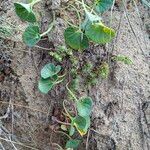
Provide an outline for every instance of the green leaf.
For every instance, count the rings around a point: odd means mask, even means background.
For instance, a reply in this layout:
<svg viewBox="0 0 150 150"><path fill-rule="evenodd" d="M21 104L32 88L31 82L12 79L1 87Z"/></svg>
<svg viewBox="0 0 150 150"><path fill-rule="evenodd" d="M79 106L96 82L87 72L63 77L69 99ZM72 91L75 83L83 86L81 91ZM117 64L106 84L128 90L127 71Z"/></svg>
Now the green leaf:
<svg viewBox="0 0 150 150"><path fill-rule="evenodd" d="M123 55L118 55L116 56L115 56L112 58L113 60L123 62L125 64L129 65L133 64L132 60L128 57Z"/></svg>
<svg viewBox="0 0 150 150"><path fill-rule="evenodd" d="M55 64L49 63L47 64L42 68L41 73L41 77L45 79L46 79L55 75L61 70L61 66L58 65L58 66L53 65Z"/></svg>
<svg viewBox="0 0 150 150"><path fill-rule="evenodd" d="M70 136L74 136L73 135L75 132L75 127L74 129L73 125L70 126L69 134Z"/></svg>
<svg viewBox="0 0 150 150"><path fill-rule="evenodd" d="M81 136L85 135L87 133L88 129L90 126L90 117L88 116L84 117L79 116L75 117L75 119L73 121L74 125L79 133L80 133Z"/></svg>
<svg viewBox="0 0 150 150"><path fill-rule="evenodd" d="M88 39L84 33L77 28L71 27L69 27L65 30L64 35L66 43L67 44L72 48L76 50L78 50L85 49L89 47Z"/></svg>
<svg viewBox="0 0 150 150"><path fill-rule="evenodd" d="M115 31L112 29L105 26L100 22L98 23L91 23L86 26L85 33L87 36L88 37L94 42L100 44L104 44L110 42L115 35Z"/></svg>
<svg viewBox="0 0 150 150"><path fill-rule="evenodd" d="M79 129L82 130L86 127L86 119L85 121L84 117L78 116L76 116L73 121L75 126Z"/></svg>
<svg viewBox="0 0 150 150"><path fill-rule="evenodd" d="M91 114L92 108L92 99L89 97L84 98L81 99L77 102L77 106L78 114L83 117L88 116Z"/></svg>
<svg viewBox="0 0 150 150"><path fill-rule="evenodd" d="M70 139L72 140L67 141L66 146L66 148L73 148L73 149L78 147L79 143L80 145L80 140L76 140Z"/></svg>
<svg viewBox="0 0 150 150"><path fill-rule="evenodd" d="M84 129L85 135L87 133L91 123L90 118L90 116L85 116L87 117L84 117L86 121L86 125Z"/></svg>
<svg viewBox="0 0 150 150"><path fill-rule="evenodd" d="M48 90L51 90L54 84L53 83L50 79L45 79L41 78L39 81L38 86L39 90L43 93L46 94L50 91Z"/></svg>
<svg viewBox="0 0 150 150"><path fill-rule="evenodd" d="M34 13L33 12L31 7L30 4L18 3L14 3L16 13L20 18L21 20L31 22L31 23L36 22L36 18Z"/></svg>
<svg viewBox="0 0 150 150"><path fill-rule="evenodd" d="M32 47L37 43L39 42L41 38L40 35L39 31L39 27L35 25L29 25L26 29L24 33L23 34L23 40L27 46L28 45L30 47Z"/></svg>
<svg viewBox="0 0 150 150"><path fill-rule="evenodd" d="M95 8L98 13L102 13L106 11L110 8L111 8L111 7L113 4L113 0L96 0L96 7Z"/></svg>

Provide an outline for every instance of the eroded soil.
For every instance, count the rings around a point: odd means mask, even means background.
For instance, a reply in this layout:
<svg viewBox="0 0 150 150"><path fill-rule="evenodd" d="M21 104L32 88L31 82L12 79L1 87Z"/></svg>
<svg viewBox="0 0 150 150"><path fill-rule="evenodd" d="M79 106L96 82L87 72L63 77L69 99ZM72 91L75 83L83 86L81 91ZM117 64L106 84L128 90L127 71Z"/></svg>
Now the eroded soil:
<svg viewBox="0 0 150 150"><path fill-rule="evenodd" d="M92 114L92 123L91 130L89 134L88 147L89 150L150 150L150 73L150 51L149 30L148 26L150 21L148 8L144 7L138 2L136 2L136 6L132 3L128 3L126 9L122 6L121 2L117 2L114 7L112 14L112 17L110 11L103 15L105 22L117 31L117 35L113 42L104 46L91 47L92 52L92 56L86 57L85 58L93 61L107 51L114 54L123 54L128 56L133 60L133 64L129 66L119 63L115 64L111 61L111 74L108 80L99 80L96 86L86 89L83 84L81 87L82 91L80 92L81 96L86 94L92 97L94 101L94 106ZM14 0L5 0L0 2L0 15L5 21L0 23L6 25L8 22L14 25L13 34L7 38L0 38L0 117L0 132L0 149L13 150L11 149L24 150L29 150L35 148L39 150L52 150L51 141L64 144L64 137L58 134L52 132L53 125L52 116L56 108L61 109L62 102L66 97L64 83L58 86L47 95L44 95L39 92L37 87L37 83L42 66L48 62L55 62L49 54L49 49L53 49L54 47L64 43L63 32L65 28L64 20L58 14L56 21L56 26L51 34L43 39L38 45L47 49L43 49L36 47L31 49L27 47L22 43L21 36L22 31L25 29L26 24L22 22L16 17L13 6ZM66 1L44 1L36 6L36 11L44 14L41 20L42 30L46 30L50 21L52 20L52 9L59 12L58 10L61 6L62 3L64 6ZM78 150L85 150L86 137L85 136L84 144ZM13 141L24 143L22 144L10 143ZM15 30L16 28L22 30Z"/></svg>

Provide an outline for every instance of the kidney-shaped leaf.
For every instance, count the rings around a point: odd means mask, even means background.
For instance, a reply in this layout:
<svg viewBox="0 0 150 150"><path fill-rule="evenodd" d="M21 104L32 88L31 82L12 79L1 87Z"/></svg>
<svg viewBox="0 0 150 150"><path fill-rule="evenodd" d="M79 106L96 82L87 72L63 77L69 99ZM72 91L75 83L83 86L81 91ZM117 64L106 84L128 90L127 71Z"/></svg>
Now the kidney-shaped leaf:
<svg viewBox="0 0 150 150"><path fill-rule="evenodd" d="M54 84L53 83L50 79L45 79L41 78L39 81L38 86L39 90L43 93L46 94L50 91L48 90L51 90Z"/></svg>
<svg viewBox="0 0 150 150"><path fill-rule="evenodd" d="M89 26L86 26L85 33L93 42L100 44L105 44L111 41L112 39L115 35L115 31L112 29L105 26L100 22L98 23L91 23L87 25Z"/></svg>
<svg viewBox="0 0 150 150"><path fill-rule="evenodd" d="M29 25L26 29L24 33L23 34L23 40L27 46L28 45L29 47L33 47L36 43L38 43L41 38L40 35L39 31L39 27L35 25Z"/></svg>
<svg viewBox="0 0 150 150"><path fill-rule="evenodd" d="M83 117L88 116L91 114L92 108L92 99L89 97L84 98L81 99L77 102L77 106L78 114Z"/></svg>
<svg viewBox="0 0 150 150"><path fill-rule="evenodd" d="M41 77L45 79L46 79L55 75L61 70L61 66L58 65L58 66L53 65L55 64L49 63L47 64L42 68L41 73Z"/></svg>
<svg viewBox="0 0 150 150"><path fill-rule="evenodd" d="M112 5L113 4L113 0L96 0L96 7L95 8L98 13L102 13L109 9Z"/></svg>
<svg viewBox="0 0 150 150"><path fill-rule="evenodd" d="M20 18L21 20L31 22L31 23L36 22L36 18L34 13L33 12L31 7L30 4L18 3L14 3L16 13Z"/></svg>
<svg viewBox="0 0 150 150"><path fill-rule="evenodd" d="M80 145L80 140L76 140L70 139L72 140L67 141L66 146L66 148L73 148L73 149L78 147L79 143Z"/></svg>
<svg viewBox="0 0 150 150"><path fill-rule="evenodd" d="M66 43L67 44L72 48L76 50L84 49L88 48L89 45L88 40L88 39L84 33L80 31L79 30L78 28L70 27L69 27L65 30L64 35Z"/></svg>

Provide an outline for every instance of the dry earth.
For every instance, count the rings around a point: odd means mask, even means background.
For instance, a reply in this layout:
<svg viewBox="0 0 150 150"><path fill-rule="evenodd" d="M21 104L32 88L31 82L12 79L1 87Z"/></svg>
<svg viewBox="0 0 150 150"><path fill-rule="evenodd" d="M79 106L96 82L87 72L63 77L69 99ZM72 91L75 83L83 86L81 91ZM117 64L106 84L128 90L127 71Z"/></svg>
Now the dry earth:
<svg viewBox="0 0 150 150"><path fill-rule="evenodd" d="M119 0L118 2L114 7L112 15L110 11L104 14L105 22L117 30L117 35L113 42L103 47L99 46L92 50L94 55L92 59L95 60L95 58L105 52L106 50L114 54L123 54L129 56L133 61L133 65L127 66L121 63L111 64L111 74L108 80L100 80L95 87L92 87L87 90L83 88L82 94L87 94L93 98L94 102L94 106L92 114L92 124L89 139L88 150L150 150L150 39L149 29L150 23L150 16L148 8L144 7L139 3L128 3L126 10ZM55 142L62 142L62 139L57 134L53 134L49 126L52 122L51 118L54 107L59 107L65 97L65 90L64 86L58 86L47 95L44 95L39 92L37 88L37 82L39 77L39 73L42 66L48 62L54 61L48 54L48 48L52 48L60 44L64 43L63 34L64 26L65 28L64 20L59 17L56 20L56 26L52 33L49 36L49 40L44 39L38 44L46 49L36 48L30 49L23 44L21 40L21 34L27 25L17 18L14 12L13 4L14 0L0 0L0 18L4 20L0 23L3 25L10 23L14 25L12 30L13 35L8 38L0 38L0 65L2 72L0 76L0 150L29 150L35 148L39 150L51 150L52 148L50 144L51 136ZM43 32L47 27L49 22L52 18L51 9L53 8L56 12L61 6L62 3L67 1L54 0L49 1L44 1L37 6L36 10L39 14L39 19L43 15L41 24ZM85 145L84 145L78 149L81 150L85 150ZM21 30L15 31L16 28ZM26 146L30 144L30 148ZM10 142L15 141L16 143Z"/></svg>

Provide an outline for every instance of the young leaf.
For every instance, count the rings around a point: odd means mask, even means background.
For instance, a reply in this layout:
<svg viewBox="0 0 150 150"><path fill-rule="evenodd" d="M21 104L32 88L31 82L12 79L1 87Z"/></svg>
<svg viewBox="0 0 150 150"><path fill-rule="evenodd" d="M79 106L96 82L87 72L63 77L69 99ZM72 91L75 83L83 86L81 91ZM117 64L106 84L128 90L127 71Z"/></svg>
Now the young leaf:
<svg viewBox="0 0 150 150"><path fill-rule="evenodd" d="M27 46L28 45L30 47L32 47L37 43L39 42L41 38L40 35L39 31L39 27L35 25L29 25L26 29L24 33L23 34L23 40Z"/></svg>
<svg viewBox="0 0 150 150"><path fill-rule="evenodd" d="M131 65L133 63L131 59L129 57L122 55L118 55L116 56L115 56L112 58L113 60L123 62L124 64Z"/></svg>
<svg viewBox="0 0 150 150"><path fill-rule="evenodd" d="M80 143L80 140L74 140L70 139L72 140L67 141L66 146L66 148L73 148L73 149L77 148Z"/></svg>
<svg viewBox="0 0 150 150"><path fill-rule="evenodd" d="M60 69L61 71L61 66L58 65L58 66L53 65L55 64L49 63L47 64L42 68L41 73L41 77L45 79L46 79L55 75L58 73L59 73Z"/></svg>
<svg viewBox="0 0 150 150"><path fill-rule="evenodd" d="M100 67L99 72L100 76L104 79L108 77L109 75L110 69L109 71L109 66L105 61Z"/></svg>
<svg viewBox="0 0 150 150"><path fill-rule="evenodd" d="M78 114L83 117L88 116L91 114L92 106L92 99L89 97L84 98L80 99L77 103L77 106Z"/></svg>
<svg viewBox="0 0 150 150"><path fill-rule="evenodd" d="M112 29L105 26L100 22L98 23L91 23L86 26L85 33L87 36L88 37L94 42L100 44L104 44L110 42L115 35L115 31Z"/></svg>
<svg viewBox="0 0 150 150"><path fill-rule="evenodd" d="M109 7L110 9L113 3L113 0L96 0L96 7L95 8L98 13L102 13L109 9Z"/></svg>
<svg viewBox="0 0 150 150"><path fill-rule="evenodd" d="M67 129L66 125L63 125L62 123L61 128L63 131L67 131Z"/></svg>
<svg viewBox="0 0 150 150"><path fill-rule="evenodd" d="M73 136L73 135L75 132L75 127L74 129L73 125L71 125L69 131L69 135L72 136Z"/></svg>
<svg viewBox="0 0 150 150"><path fill-rule="evenodd" d="M43 93L46 94L50 91L48 90L51 90L54 84L53 83L50 79L45 79L41 78L39 81L38 86L39 90Z"/></svg>
<svg viewBox="0 0 150 150"><path fill-rule="evenodd" d="M84 33L80 31L79 30L78 28L70 27L69 27L65 30L64 35L66 43L67 44L72 48L76 50L78 50L85 49L89 47L88 39Z"/></svg>
<svg viewBox="0 0 150 150"><path fill-rule="evenodd" d="M30 4L18 3L14 3L16 13L20 18L21 20L31 22L31 23L36 22L36 18L34 13L33 12L31 7Z"/></svg>

